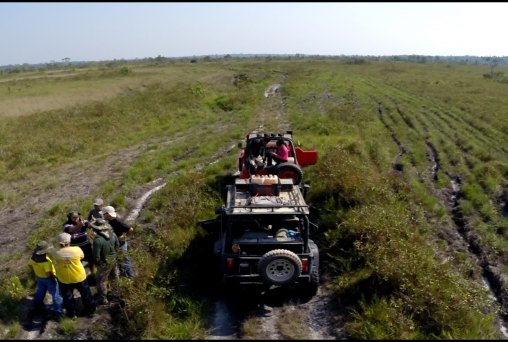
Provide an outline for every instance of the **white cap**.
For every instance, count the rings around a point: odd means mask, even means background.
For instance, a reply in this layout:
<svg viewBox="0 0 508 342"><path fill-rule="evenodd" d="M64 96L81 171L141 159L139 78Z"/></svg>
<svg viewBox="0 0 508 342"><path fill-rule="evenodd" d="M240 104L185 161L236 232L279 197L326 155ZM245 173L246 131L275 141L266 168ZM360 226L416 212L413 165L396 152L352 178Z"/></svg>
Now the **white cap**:
<svg viewBox="0 0 508 342"><path fill-rule="evenodd" d="M93 205L103 205L104 201L102 200L104 199L98 198L94 201Z"/></svg>
<svg viewBox="0 0 508 342"><path fill-rule="evenodd" d="M107 213L112 217L115 218L117 217L117 215L115 211L114 207L110 206L107 206L103 208L102 211L104 214Z"/></svg>
<svg viewBox="0 0 508 342"><path fill-rule="evenodd" d="M58 235L58 242L61 244L67 244L71 242L71 235L65 232L64 232Z"/></svg>

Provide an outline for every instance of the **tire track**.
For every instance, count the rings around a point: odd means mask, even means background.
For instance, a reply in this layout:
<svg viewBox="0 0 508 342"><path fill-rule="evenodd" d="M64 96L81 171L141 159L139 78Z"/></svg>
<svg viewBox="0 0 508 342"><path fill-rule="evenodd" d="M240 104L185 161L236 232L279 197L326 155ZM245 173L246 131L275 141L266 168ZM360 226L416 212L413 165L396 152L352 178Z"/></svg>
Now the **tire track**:
<svg viewBox="0 0 508 342"><path fill-rule="evenodd" d="M454 224L456 230L464 242L467 249L481 270L481 277L484 285L489 291L493 300L501 305L502 311L498 316L496 323L504 337L508 339L508 335L506 327L508 324L508 293L506 289L506 284L499 269L489 256L492 255L486 248L482 246L481 240L472 228L467 218L461 211L461 200L465 197L461 187L464 181L458 176L453 176L447 172L444 172L450 181L450 188L440 192L444 195L444 205L448 212ZM430 167L433 184L438 183L438 172L440 168L439 154L434 145L428 140L426 140L427 148L427 156Z"/></svg>

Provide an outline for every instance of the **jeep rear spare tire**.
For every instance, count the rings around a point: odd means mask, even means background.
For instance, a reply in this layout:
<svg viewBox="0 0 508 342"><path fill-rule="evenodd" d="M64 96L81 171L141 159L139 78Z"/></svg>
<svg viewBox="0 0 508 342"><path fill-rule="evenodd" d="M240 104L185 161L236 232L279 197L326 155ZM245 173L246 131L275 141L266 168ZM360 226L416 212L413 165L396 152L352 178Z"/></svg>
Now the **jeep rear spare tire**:
<svg viewBox="0 0 508 342"><path fill-rule="evenodd" d="M277 175L279 178L284 179L289 179L289 178L293 179L293 185L297 185L301 183L303 177L303 173L301 169L298 165L286 162L278 164L277 164L274 169L273 174Z"/></svg>
<svg viewBox="0 0 508 342"><path fill-rule="evenodd" d="M275 249L264 254L261 258L258 264L258 272L266 284L271 285L287 285L295 282L301 274L302 270L302 264L300 258L294 253L288 250L280 249Z"/></svg>

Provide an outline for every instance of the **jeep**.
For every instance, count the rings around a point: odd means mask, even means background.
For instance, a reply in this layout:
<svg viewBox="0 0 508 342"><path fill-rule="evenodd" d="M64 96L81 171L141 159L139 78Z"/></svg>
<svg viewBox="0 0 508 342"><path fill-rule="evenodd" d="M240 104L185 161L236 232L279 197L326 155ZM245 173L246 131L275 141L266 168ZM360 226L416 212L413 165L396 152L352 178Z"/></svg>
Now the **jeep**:
<svg viewBox="0 0 508 342"><path fill-rule="evenodd" d="M253 175L247 179L236 178L233 184L227 185L226 203L216 209L216 218L199 222L206 231L217 233L212 252L217 258L219 272L223 282L231 284L289 285L297 287L312 295L316 293L319 282L319 253L317 245L309 238L311 228L317 229L317 225L309 221L309 208L304 199L308 186L302 188L294 184L293 179L282 179L275 175Z"/></svg>

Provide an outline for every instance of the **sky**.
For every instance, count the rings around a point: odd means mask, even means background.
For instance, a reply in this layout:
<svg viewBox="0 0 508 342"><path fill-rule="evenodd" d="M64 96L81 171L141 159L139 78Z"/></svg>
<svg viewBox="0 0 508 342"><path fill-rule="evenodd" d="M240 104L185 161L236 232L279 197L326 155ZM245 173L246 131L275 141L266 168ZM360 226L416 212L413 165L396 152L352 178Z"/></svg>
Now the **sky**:
<svg viewBox="0 0 508 342"><path fill-rule="evenodd" d="M42 2L2 2L0 6L0 65L60 62L65 58L75 61L95 61L157 57L181 57L232 54L290 54L379 56L402 55L454 56L508 56L507 33L508 3L490 2L485 3L453 2L409 2L405 3L385 2L235 2L145 2Z"/></svg>

